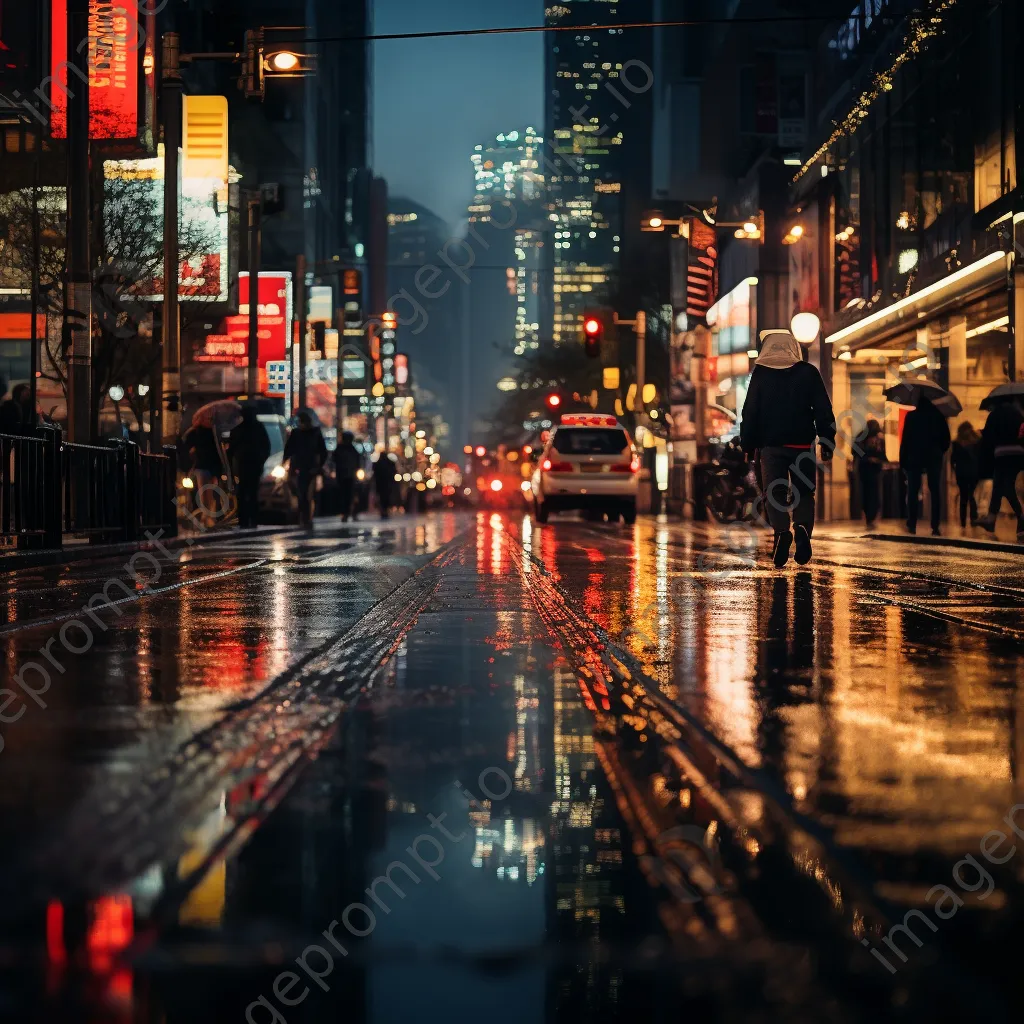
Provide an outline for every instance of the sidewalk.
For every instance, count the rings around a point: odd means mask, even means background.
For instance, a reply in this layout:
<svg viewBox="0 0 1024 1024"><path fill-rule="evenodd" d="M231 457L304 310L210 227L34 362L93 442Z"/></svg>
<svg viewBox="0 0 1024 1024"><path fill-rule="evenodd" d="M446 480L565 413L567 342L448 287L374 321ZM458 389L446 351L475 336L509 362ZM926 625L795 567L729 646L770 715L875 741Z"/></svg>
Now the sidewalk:
<svg viewBox="0 0 1024 1024"><path fill-rule="evenodd" d="M997 521L995 534L990 533L980 527L961 528L959 523L943 523L940 528L942 536L932 537L928 521L919 521L917 535L909 534L903 521L895 519L878 520L869 533L863 520L849 520L815 524L815 535L840 539L866 539L937 546L947 546L1024 554L1024 544L1018 544L1016 537L1016 520L1009 516L1001 515Z"/></svg>
<svg viewBox="0 0 1024 1024"><path fill-rule="evenodd" d="M90 544L87 540L68 539L62 549L18 550L14 548L0 548L0 573L43 566L56 565L132 554L136 552L156 550L156 544L149 540L100 544ZM177 538L157 537L161 544L166 548L173 551L205 544L242 538L257 538L302 529L296 526L278 525L269 525L243 530L229 528L200 531L180 530Z"/></svg>

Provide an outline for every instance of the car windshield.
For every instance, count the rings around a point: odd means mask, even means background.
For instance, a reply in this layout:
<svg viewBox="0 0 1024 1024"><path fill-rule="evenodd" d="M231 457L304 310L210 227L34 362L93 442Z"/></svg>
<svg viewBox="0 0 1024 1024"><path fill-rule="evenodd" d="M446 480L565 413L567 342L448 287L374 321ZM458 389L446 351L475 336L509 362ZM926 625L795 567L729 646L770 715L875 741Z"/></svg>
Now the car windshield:
<svg viewBox="0 0 1024 1024"><path fill-rule="evenodd" d="M628 435L620 428L568 428L560 427L554 432L553 449L561 454L586 455L617 455L630 445Z"/></svg>
<svg viewBox="0 0 1024 1024"><path fill-rule="evenodd" d="M260 421L264 427L270 441L271 451L271 456L283 453L285 442L284 432L281 423L275 420L266 421L261 419Z"/></svg>

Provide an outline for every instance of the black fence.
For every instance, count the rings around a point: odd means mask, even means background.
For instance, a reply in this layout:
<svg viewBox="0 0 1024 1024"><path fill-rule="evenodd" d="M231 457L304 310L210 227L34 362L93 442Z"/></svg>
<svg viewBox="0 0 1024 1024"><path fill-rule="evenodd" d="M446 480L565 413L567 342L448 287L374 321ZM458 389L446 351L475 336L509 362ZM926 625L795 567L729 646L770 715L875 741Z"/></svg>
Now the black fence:
<svg viewBox="0 0 1024 1024"><path fill-rule="evenodd" d="M19 548L60 548L66 538L83 538L95 542L133 541L160 530L163 537L177 534L176 449L166 446L162 454L143 453L133 441L114 440L101 444L74 444L63 440L59 429L40 426L32 436L0 435L2 494L0 498L0 541L8 545L16 543Z"/></svg>

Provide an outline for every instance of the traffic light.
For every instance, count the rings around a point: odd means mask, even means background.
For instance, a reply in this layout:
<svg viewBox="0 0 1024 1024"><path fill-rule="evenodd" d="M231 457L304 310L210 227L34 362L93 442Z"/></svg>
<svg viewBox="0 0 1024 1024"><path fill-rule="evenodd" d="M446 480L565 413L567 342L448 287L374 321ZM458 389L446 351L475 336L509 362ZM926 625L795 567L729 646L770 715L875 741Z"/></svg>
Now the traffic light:
<svg viewBox="0 0 1024 1024"><path fill-rule="evenodd" d="M550 410L555 411L559 409L562 404L562 398L558 393L552 392L547 395L545 400L547 405Z"/></svg>
<svg viewBox="0 0 1024 1024"><path fill-rule="evenodd" d="M265 94L264 77L265 62L264 53L264 33L262 29L245 30L243 46L243 70L240 86L245 94L246 98L263 100Z"/></svg>
<svg viewBox="0 0 1024 1024"><path fill-rule="evenodd" d="M595 358L599 356L603 337L603 324L599 317L593 314L586 314L584 318L584 344L586 357Z"/></svg>

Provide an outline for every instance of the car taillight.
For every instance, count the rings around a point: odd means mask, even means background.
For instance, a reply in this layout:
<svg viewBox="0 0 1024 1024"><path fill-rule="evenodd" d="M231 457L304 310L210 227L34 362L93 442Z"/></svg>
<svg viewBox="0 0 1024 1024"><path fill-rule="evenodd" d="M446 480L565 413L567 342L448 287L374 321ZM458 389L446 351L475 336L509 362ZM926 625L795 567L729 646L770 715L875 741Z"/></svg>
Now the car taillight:
<svg viewBox="0 0 1024 1024"><path fill-rule="evenodd" d="M628 473L635 473L639 471L640 467L640 458L634 457L630 463L614 464L611 468L611 472Z"/></svg>
<svg viewBox="0 0 1024 1024"><path fill-rule="evenodd" d="M553 462L549 459L545 459L542 465L544 470L554 472L572 472L573 468L572 463L566 462Z"/></svg>

